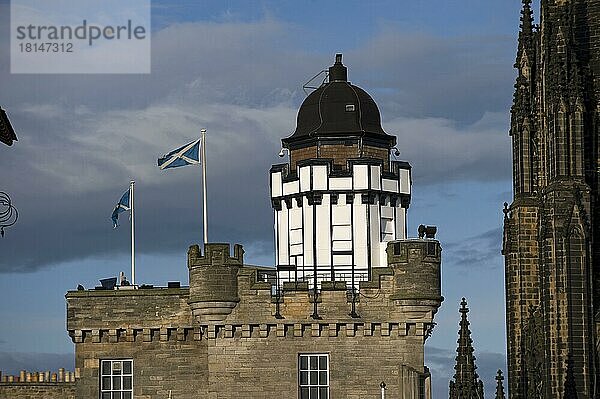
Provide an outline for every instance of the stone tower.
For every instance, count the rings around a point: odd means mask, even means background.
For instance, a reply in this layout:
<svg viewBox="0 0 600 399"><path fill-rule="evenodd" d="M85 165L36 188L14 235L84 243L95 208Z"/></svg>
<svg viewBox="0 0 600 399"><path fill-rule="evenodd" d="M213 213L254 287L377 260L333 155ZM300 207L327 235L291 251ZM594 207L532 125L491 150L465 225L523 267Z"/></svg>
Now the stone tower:
<svg viewBox="0 0 600 399"><path fill-rule="evenodd" d="M389 241L406 239L406 211L409 205L411 185L410 165L406 162L390 161L390 151L395 150L396 137L389 135L382 129L379 110L371 95L347 81L347 69L342 63L342 55L337 53L334 65L329 68L328 80L305 99L298 112L296 129L291 136L282 140L283 148L289 150L289 163L274 165L271 170L271 197L275 218L276 256L280 280L285 281L307 281L311 287L325 281L347 282L355 288L360 281L368 281L375 269L387 267L386 247Z"/></svg>
<svg viewBox="0 0 600 399"><path fill-rule="evenodd" d="M449 399L483 399L483 384L476 371L474 349L472 345L471 332L469 328L468 314L469 310L465 298L462 298L460 312L461 316L456 360L454 379L449 383Z"/></svg>
<svg viewBox="0 0 600 399"><path fill-rule="evenodd" d="M598 398L598 366L597 349L600 276L600 218L599 193L600 149L598 140L600 131L600 6L599 0L541 0L540 24L534 26L530 0L523 0L516 64L518 72L512 109L510 133L513 151L513 202L505 210L503 249L506 281L509 394L511 398L561 398L575 390L579 398Z"/></svg>

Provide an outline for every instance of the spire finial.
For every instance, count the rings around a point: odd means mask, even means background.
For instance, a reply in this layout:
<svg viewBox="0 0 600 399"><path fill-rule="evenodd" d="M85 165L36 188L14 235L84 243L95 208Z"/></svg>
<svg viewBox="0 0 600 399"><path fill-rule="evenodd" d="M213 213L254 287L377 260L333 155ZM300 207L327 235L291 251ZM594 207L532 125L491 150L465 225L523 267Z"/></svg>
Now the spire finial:
<svg viewBox="0 0 600 399"><path fill-rule="evenodd" d="M497 382L495 397L495 399L506 399L504 391L503 383L504 377L501 370L499 369L495 378Z"/></svg>
<svg viewBox="0 0 600 399"><path fill-rule="evenodd" d="M469 310L467 306L467 303L466 298L463 297L460 304L461 306L460 310L459 311L460 313L465 314L469 312Z"/></svg>
<svg viewBox="0 0 600 399"><path fill-rule="evenodd" d="M329 82L340 81L347 81L347 69L342 63L342 54L338 52L335 56L335 62L333 66L329 67Z"/></svg>
<svg viewBox="0 0 600 399"><path fill-rule="evenodd" d="M531 0L522 0L523 6L521 12L521 26L522 28L527 27L531 28L533 25L533 19L532 15L533 13L531 9Z"/></svg>

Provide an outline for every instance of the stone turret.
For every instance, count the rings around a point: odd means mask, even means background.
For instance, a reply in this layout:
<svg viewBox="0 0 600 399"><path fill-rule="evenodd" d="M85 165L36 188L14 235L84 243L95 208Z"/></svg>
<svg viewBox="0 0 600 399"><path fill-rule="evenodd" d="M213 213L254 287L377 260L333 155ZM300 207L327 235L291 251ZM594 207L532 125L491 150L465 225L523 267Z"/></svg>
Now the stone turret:
<svg viewBox="0 0 600 399"><path fill-rule="evenodd" d="M435 301L439 304L443 299L441 295L441 247L439 241L432 239L410 239L390 242L387 247L387 262L389 267L393 269L395 293L391 298L398 300L418 300Z"/></svg>
<svg viewBox="0 0 600 399"><path fill-rule="evenodd" d="M233 257L230 256L230 244L222 244L212 243L205 245L205 255L201 256L199 245L192 245L188 251L188 261L190 292L188 303L196 320L200 322L215 321L220 321L226 318L239 301L237 278L239 268L243 266L243 248L240 244L235 244Z"/></svg>

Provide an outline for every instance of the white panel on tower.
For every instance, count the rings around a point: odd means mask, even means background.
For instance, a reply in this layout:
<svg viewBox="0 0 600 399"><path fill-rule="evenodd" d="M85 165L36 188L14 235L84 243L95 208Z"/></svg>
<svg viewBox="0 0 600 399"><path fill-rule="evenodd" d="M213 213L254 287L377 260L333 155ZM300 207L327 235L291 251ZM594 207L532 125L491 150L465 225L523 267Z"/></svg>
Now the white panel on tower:
<svg viewBox="0 0 600 399"><path fill-rule="evenodd" d="M384 191L397 193L399 189L399 185L397 180L385 179L386 178L382 179L382 190Z"/></svg>
<svg viewBox="0 0 600 399"><path fill-rule="evenodd" d="M302 192L306 192L311 190L310 174L310 170L311 170L310 166L304 166L300 168L299 178L300 182L300 191Z"/></svg>
<svg viewBox="0 0 600 399"><path fill-rule="evenodd" d="M388 242L384 242L379 244L379 252L380 266L385 267L389 266L388 265L387 260L387 254L386 250Z"/></svg>
<svg viewBox="0 0 600 399"><path fill-rule="evenodd" d="M328 179L327 172L327 166L323 165L313 166L313 190L327 190Z"/></svg>
<svg viewBox="0 0 600 399"><path fill-rule="evenodd" d="M352 189L352 178L350 177L336 177L334 178L330 178L329 181L330 189L333 190L348 190Z"/></svg>
<svg viewBox="0 0 600 399"><path fill-rule="evenodd" d="M351 266L352 264L352 255L333 255L333 260L334 266Z"/></svg>
<svg viewBox="0 0 600 399"><path fill-rule="evenodd" d="M410 189L411 191L410 184L411 186L410 177L410 171L407 169L399 169L400 191L400 193L406 194L410 194Z"/></svg>
<svg viewBox="0 0 600 399"><path fill-rule="evenodd" d="M371 182L371 189L377 190L381 190L380 181L381 171L381 167L377 165L372 165L370 166Z"/></svg>
<svg viewBox="0 0 600 399"><path fill-rule="evenodd" d="M353 183L354 189L368 189L368 165L353 165Z"/></svg>
<svg viewBox="0 0 600 399"><path fill-rule="evenodd" d="M394 240L395 236L394 229L395 228L394 224L394 220L390 218L386 218L382 217L380 222L381 228L380 226L381 234L381 241L385 242Z"/></svg>
<svg viewBox="0 0 600 399"><path fill-rule="evenodd" d="M290 216L290 227L291 229L295 229L302 228L302 208L300 208L296 207L289 210Z"/></svg>
<svg viewBox="0 0 600 399"><path fill-rule="evenodd" d="M279 247L278 249L279 243L279 235L281 234L279 230L279 224L278 219L280 216L280 211L275 211L274 214L274 224L273 226L275 234L275 243L274 247L275 251L275 255L276 263L279 263Z"/></svg>
<svg viewBox="0 0 600 399"><path fill-rule="evenodd" d="M295 194L299 193L299 182L298 180L294 180L292 181L283 183L283 195L288 195Z"/></svg>
<svg viewBox="0 0 600 399"><path fill-rule="evenodd" d="M398 205L396 208L396 235L395 239L398 240L406 239L406 210L402 208Z"/></svg>
<svg viewBox="0 0 600 399"><path fill-rule="evenodd" d="M381 207L381 217L384 218L393 219L394 217L394 208L390 206L386 206L384 205L382 206Z"/></svg>
<svg viewBox="0 0 600 399"><path fill-rule="evenodd" d="M366 223L367 219L366 212L366 206L355 200L353 211L353 232L354 244L355 264L357 268L367 268L367 234Z"/></svg>
<svg viewBox="0 0 600 399"><path fill-rule="evenodd" d="M391 241L396 239L396 227L394 221L394 209L390 206L383 205L381 208L381 241Z"/></svg>
<svg viewBox="0 0 600 399"><path fill-rule="evenodd" d="M304 247L304 261L305 265L313 265L313 206L308 206L308 201L306 197L303 198L304 218L304 241L303 239Z"/></svg>
<svg viewBox="0 0 600 399"><path fill-rule="evenodd" d="M332 251L343 251L347 252L348 251L352 251L352 241L350 240L335 240L335 237L334 240L332 244Z"/></svg>
<svg viewBox="0 0 600 399"><path fill-rule="evenodd" d="M276 172L271 174L271 197L278 197L282 195L282 173L280 172Z"/></svg>
<svg viewBox="0 0 600 399"><path fill-rule="evenodd" d="M302 243L298 244L295 244L290 246L290 254L292 257L303 254L302 253L303 249Z"/></svg>
<svg viewBox="0 0 600 399"><path fill-rule="evenodd" d="M371 247L371 267L378 267L381 265L380 260L379 246L380 240L380 224L379 205L368 205L369 209L369 231Z"/></svg>
<svg viewBox="0 0 600 399"><path fill-rule="evenodd" d="M298 244L302 244L302 230L301 228L299 229L291 229L290 232L290 243L291 245Z"/></svg>
<svg viewBox="0 0 600 399"><path fill-rule="evenodd" d="M351 210L350 205L346 205L345 203L341 203L338 198L338 205L332 206L332 221L334 225L351 225Z"/></svg>
<svg viewBox="0 0 600 399"><path fill-rule="evenodd" d="M333 235L332 239L335 241L344 241L351 240L352 236L352 226L348 225L334 225L332 231L333 229Z"/></svg>
<svg viewBox="0 0 600 399"><path fill-rule="evenodd" d="M279 236L278 244L279 248L279 255L278 264L283 265L289 265L289 258L288 247L289 243L288 218L288 211L284 203L282 209L279 213L279 224L278 228Z"/></svg>
<svg viewBox="0 0 600 399"><path fill-rule="evenodd" d="M322 197L322 204L317 206L317 251L318 255L317 260L317 265L330 265L331 247L330 209L329 202L330 204L330 199L328 193Z"/></svg>

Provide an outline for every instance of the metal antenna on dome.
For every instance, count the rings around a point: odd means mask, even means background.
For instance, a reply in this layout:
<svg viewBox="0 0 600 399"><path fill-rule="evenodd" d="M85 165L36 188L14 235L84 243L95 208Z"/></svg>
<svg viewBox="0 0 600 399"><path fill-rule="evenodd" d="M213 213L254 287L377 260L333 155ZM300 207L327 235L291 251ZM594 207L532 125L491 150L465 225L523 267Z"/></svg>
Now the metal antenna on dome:
<svg viewBox="0 0 600 399"><path fill-rule="evenodd" d="M302 87L307 97L310 94L308 90L315 90L319 88L320 86L324 84L328 77L328 70L324 70L326 69L320 71L306 82ZM312 86L311 84L320 76L323 75L323 78L319 86Z"/></svg>

